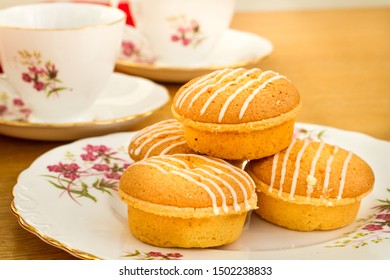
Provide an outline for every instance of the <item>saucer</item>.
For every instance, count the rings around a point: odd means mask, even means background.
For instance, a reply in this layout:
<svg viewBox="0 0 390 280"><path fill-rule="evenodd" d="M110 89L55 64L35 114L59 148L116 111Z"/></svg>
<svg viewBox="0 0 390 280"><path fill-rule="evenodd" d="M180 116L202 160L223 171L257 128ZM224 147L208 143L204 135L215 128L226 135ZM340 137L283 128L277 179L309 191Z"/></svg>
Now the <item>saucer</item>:
<svg viewBox="0 0 390 280"><path fill-rule="evenodd" d="M0 134L20 138L35 140L60 141L73 140L93 136L103 135L109 133L128 130L132 126L140 120L150 115L167 104L170 98L168 91L163 87L147 79L127 75L119 73L113 73L104 91L101 96L95 103L91 109L90 113L92 117L91 121L83 122L52 124L54 123L35 123L27 121L27 117L31 111L19 97L11 93L0 85Z"/></svg>
<svg viewBox="0 0 390 280"><path fill-rule="evenodd" d="M127 26L124 33L121 52L116 62L116 70L120 72L143 77L162 82L186 82L193 78L200 76L215 70L224 68L253 67L272 52L273 46L270 41L262 37L252 33L230 29L224 32L221 40L208 58L197 66L187 67L163 64L154 58L152 53L148 48L147 42L132 26Z"/></svg>

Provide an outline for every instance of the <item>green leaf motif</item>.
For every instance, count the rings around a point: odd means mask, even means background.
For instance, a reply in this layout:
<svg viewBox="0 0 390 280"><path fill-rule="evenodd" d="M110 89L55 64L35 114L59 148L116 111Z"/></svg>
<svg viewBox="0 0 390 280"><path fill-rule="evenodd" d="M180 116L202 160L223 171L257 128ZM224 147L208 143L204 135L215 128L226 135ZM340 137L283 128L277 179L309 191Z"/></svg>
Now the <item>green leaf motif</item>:
<svg viewBox="0 0 390 280"><path fill-rule="evenodd" d="M330 248L350 246L357 249L359 248L368 246L370 244L377 244L390 239L390 224L388 220L388 215L390 212L390 201L387 197L386 199L379 199L377 200L379 204L373 207L377 212L373 214L371 214L364 218L357 219L356 222L360 224L357 226L355 231L345 233L345 236L335 241L334 241L332 245L326 245L325 248ZM390 193L390 188L385 189ZM338 245L341 243L343 245ZM383 217L383 220L380 219Z"/></svg>
<svg viewBox="0 0 390 280"><path fill-rule="evenodd" d="M118 155L118 151L103 145L87 145L80 149L83 154L67 151L64 154L64 159L56 164L46 166L51 173L41 175L48 180L50 185L63 191L59 197L65 197L67 196L81 206L80 199L86 199L96 203L100 194L112 196L118 189L119 179L121 174L130 164ZM127 151L123 151L123 156L127 156Z"/></svg>
<svg viewBox="0 0 390 280"><path fill-rule="evenodd" d="M32 53L26 50L19 50L18 53L19 57L18 62L27 68L21 73L21 77L24 82L30 83L37 92L42 92L46 93L46 97L50 98L53 94L58 95L62 92L67 91L71 91L72 89L68 87L62 86L57 86L63 82L57 77L58 73L56 66L51 60L47 60L43 64L42 55L38 50L33 50Z"/></svg>

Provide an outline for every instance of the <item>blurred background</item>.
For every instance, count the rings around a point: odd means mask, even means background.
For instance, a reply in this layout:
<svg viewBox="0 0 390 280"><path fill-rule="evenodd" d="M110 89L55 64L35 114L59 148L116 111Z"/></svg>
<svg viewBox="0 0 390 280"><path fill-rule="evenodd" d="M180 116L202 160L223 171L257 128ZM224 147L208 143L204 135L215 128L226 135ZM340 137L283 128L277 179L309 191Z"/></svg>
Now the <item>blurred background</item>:
<svg viewBox="0 0 390 280"><path fill-rule="evenodd" d="M306 9L329 8L333 8L337 7L341 8L348 7L367 7L386 6L390 6L390 0L331 0L323 1L301 0L237 0L237 4L236 9L239 11L262 10L275 10L298 9ZM43 2L42 0L0 0L0 8L22 4L30 3ZM83 2L91 2L108 3L110 0L83 0ZM124 3L128 0L120 0Z"/></svg>

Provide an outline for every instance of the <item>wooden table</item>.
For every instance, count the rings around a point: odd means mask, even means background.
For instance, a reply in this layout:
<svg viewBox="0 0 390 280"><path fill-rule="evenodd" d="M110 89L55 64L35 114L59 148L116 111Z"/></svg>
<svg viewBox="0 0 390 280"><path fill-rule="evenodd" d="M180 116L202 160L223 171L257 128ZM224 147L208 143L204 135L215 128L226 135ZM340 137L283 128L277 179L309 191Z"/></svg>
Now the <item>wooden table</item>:
<svg viewBox="0 0 390 280"><path fill-rule="evenodd" d="M376 8L374 9L353 9L310 11L237 13L233 19L232 28L256 33L271 40L274 45L274 52L259 64L259 68L274 70L288 77L300 91L303 102L303 108L296 121L327 125L343 129L352 130L368 134L374 137L390 141L390 8ZM75 259L71 255L44 242L21 227L10 209L12 198L12 189L20 172L28 167L37 156L66 142L46 142L32 141L0 136L0 259ZM171 117L169 105L133 129L138 129L162 119ZM172 95L179 88L179 84L166 85Z"/></svg>

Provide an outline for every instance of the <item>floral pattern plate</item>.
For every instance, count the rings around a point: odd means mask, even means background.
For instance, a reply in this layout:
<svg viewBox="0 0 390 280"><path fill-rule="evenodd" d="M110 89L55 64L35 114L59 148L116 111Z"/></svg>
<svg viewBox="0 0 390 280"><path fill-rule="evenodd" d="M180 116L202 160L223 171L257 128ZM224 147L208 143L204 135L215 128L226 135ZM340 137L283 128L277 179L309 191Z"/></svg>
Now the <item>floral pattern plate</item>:
<svg viewBox="0 0 390 280"><path fill-rule="evenodd" d="M127 130L141 119L150 115L167 104L170 98L169 94L166 88L151 81L144 78L136 77L120 73L113 73L103 93L93 106L90 112L91 117L91 121L85 122L57 124L47 123L36 123L28 121L28 115L32 112L25 103L8 88L0 84L0 134L21 138L37 140L58 141L73 140L88 137L102 135L109 133Z"/></svg>
<svg viewBox="0 0 390 280"><path fill-rule="evenodd" d="M373 168L376 178L374 191L363 200L357 219L353 224L341 229L322 232L298 232L285 229L265 222L252 212L239 239L230 245L209 249L159 248L142 243L133 237L127 226L127 208L117 196L117 186L120 175L131 162L127 155L127 146L135 133L118 133L105 136L84 139L54 149L37 158L30 167L21 173L13 192L12 208L22 226L48 243L61 248L80 258L87 259L277 259L390 259L390 179L388 172L390 153L390 142L379 140L363 134L316 125L297 123L295 137L323 141L351 150L366 160Z"/></svg>
<svg viewBox="0 0 390 280"><path fill-rule="evenodd" d="M229 67L233 68L238 67L253 67L272 52L273 46L270 41L262 37L252 33L230 29L224 33L221 40L216 47L205 61L196 66L190 67L182 67L171 65L165 65L156 60L153 54L149 49L147 41L131 26L126 26L121 52L116 63L116 70L124 73L141 76L147 78L157 81L166 82L186 82L191 79L215 70Z"/></svg>

